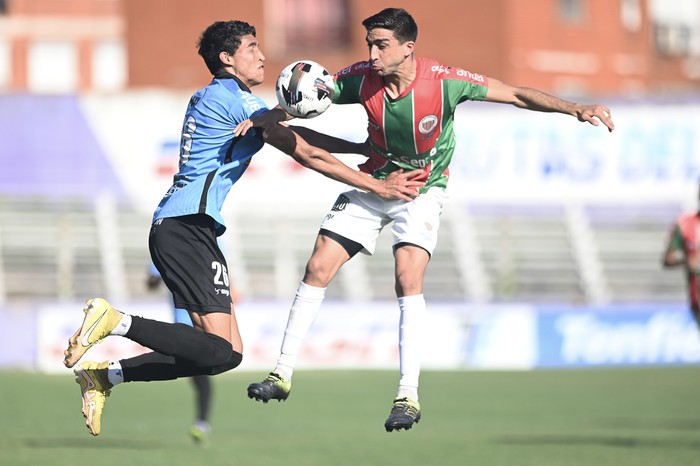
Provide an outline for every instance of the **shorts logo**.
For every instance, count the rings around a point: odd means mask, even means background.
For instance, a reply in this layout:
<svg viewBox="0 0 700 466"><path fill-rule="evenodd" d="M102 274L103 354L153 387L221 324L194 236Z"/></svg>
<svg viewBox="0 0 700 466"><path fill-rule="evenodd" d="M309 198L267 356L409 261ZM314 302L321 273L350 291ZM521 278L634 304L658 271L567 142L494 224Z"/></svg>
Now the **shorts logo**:
<svg viewBox="0 0 700 466"><path fill-rule="evenodd" d="M149 235L151 236L155 234L156 228L158 226L162 224L163 220L163 218L159 218L152 224Z"/></svg>
<svg viewBox="0 0 700 466"><path fill-rule="evenodd" d="M334 204L331 210L334 211L340 211L344 210L347 206L349 202L349 198L344 195L341 194L337 199Z"/></svg>

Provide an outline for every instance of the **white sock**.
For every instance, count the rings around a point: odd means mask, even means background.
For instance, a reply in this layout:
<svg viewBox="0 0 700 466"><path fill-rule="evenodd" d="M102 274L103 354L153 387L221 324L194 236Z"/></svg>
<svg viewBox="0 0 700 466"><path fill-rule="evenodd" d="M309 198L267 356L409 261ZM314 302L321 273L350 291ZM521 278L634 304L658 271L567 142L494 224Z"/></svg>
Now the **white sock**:
<svg viewBox="0 0 700 466"><path fill-rule="evenodd" d="M304 340L309 330L316 318L318 314L325 295L326 288L321 288L308 285L301 281L291 308L281 347L281 352L274 372L287 380L291 380L294 368Z"/></svg>
<svg viewBox="0 0 700 466"><path fill-rule="evenodd" d="M132 322L132 318L130 315L117 311L122 315L122 319L117 325L111 332L110 334L113 335L123 336L127 333L130 328Z"/></svg>
<svg viewBox="0 0 700 466"><path fill-rule="evenodd" d="M122 369L120 363L117 361L113 362L110 362L107 371L108 379L111 384L114 385L124 382L124 378Z"/></svg>
<svg viewBox="0 0 700 466"><path fill-rule="evenodd" d="M418 402L418 391L421 362L423 335L423 328L426 312L425 297L422 294L397 298L400 310L399 345L400 357L400 378L397 398L409 398Z"/></svg>
<svg viewBox="0 0 700 466"><path fill-rule="evenodd" d="M199 420L195 422L194 426L200 430L205 433L209 433L211 431L211 427L209 423L203 420Z"/></svg>

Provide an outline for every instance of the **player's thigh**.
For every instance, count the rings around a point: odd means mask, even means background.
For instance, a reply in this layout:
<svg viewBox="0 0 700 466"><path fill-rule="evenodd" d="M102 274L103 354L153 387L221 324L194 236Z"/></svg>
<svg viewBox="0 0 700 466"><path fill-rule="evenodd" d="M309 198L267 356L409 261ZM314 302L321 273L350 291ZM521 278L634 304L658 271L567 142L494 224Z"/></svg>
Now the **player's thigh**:
<svg viewBox="0 0 700 466"><path fill-rule="evenodd" d="M401 297L421 294L423 291L423 281L425 273L430 257L426 250L421 247L405 243L396 248L394 253L395 257L395 275L397 296Z"/></svg>
<svg viewBox="0 0 700 466"><path fill-rule="evenodd" d="M374 194L354 190L350 190L339 195L331 210L324 219L320 229L329 231L363 246L362 252L371 255L374 251L377 239L383 227L392 220L386 213L388 203Z"/></svg>
<svg viewBox="0 0 700 466"><path fill-rule="evenodd" d="M322 233L317 236L312 254L306 265L303 281L308 285L319 287L326 287L335 276L344 263L348 261L351 257L346 248L341 244L343 238L331 237Z"/></svg>
<svg viewBox="0 0 700 466"><path fill-rule="evenodd" d="M193 323L195 327L200 329L205 332L214 334L233 344L232 337L232 315L229 313L213 312L215 313L203 313L193 312L191 314ZM236 338L240 344L240 335Z"/></svg>
<svg viewBox="0 0 700 466"><path fill-rule="evenodd" d="M412 244L425 250L431 256L437 244L441 213L448 198L444 190L437 188L432 188L426 193L422 194L412 202L400 206L392 212L394 222L392 226L393 244L395 249L403 244Z"/></svg>
<svg viewBox="0 0 700 466"><path fill-rule="evenodd" d="M153 262L160 272L164 282L172 294L175 307L185 309L189 312L195 326L229 339L231 324L231 302L226 261L218 246L211 218L203 215L162 219L153 226L149 240L149 246ZM204 321L202 316L214 315Z"/></svg>

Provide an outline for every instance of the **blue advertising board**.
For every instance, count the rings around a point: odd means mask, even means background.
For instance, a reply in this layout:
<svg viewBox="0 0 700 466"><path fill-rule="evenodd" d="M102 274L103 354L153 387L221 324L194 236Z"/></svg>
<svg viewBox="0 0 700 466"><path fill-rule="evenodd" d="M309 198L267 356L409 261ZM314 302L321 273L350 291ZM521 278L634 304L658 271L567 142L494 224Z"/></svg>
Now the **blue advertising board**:
<svg viewBox="0 0 700 466"><path fill-rule="evenodd" d="M537 309L536 341L537 346L535 367L566 367L634 365L700 364L700 332L687 307L683 305L645 304L641 305L589 306L577 310L570 307L550 307Z"/></svg>

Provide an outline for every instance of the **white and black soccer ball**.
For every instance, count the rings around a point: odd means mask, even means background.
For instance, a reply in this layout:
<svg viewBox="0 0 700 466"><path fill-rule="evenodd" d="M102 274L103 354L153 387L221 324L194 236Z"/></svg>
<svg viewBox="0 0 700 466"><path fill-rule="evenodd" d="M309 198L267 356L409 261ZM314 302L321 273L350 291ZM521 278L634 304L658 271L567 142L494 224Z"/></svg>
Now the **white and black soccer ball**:
<svg viewBox="0 0 700 466"><path fill-rule="evenodd" d="M333 77L322 65L310 60L302 60L289 64L280 74L276 83L276 97L281 107L289 114L298 118L313 118L321 114L330 107L334 93Z"/></svg>

